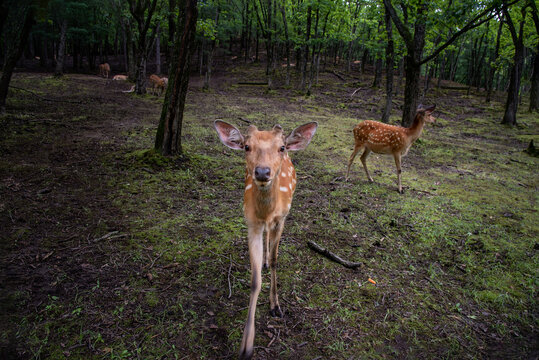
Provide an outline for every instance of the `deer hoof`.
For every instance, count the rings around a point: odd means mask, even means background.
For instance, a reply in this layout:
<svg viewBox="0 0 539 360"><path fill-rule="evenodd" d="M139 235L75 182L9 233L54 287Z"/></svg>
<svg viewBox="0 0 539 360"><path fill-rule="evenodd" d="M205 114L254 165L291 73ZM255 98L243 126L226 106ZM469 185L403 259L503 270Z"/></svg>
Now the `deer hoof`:
<svg viewBox="0 0 539 360"><path fill-rule="evenodd" d="M283 313L281 309L280 310L280 306L277 306L270 310L270 315L273 317L277 317L281 318L283 317Z"/></svg>

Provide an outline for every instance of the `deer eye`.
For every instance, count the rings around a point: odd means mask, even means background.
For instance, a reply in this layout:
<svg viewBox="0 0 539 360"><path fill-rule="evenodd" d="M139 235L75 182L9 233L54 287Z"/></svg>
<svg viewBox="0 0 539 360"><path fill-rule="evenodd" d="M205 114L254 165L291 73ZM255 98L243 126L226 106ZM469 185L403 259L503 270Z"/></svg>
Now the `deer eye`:
<svg viewBox="0 0 539 360"><path fill-rule="evenodd" d="M280 152L284 152L285 150L285 146L284 145L280 147Z"/></svg>
<svg viewBox="0 0 539 360"><path fill-rule="evenodd" d="M244 147L245 151L249 151L250 149L249 145L245 145Z"/></svg>

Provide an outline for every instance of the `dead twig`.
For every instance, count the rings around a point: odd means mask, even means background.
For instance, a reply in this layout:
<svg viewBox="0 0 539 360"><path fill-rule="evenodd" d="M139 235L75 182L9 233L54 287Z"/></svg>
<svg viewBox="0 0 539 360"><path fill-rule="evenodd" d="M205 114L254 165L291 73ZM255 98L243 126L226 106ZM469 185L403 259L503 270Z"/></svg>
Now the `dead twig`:
<svg viewBox="0 0 539 360"><path fill-rule="evenodd" d="M233 264L231 256L230 257L230 265L228 271L228 282L229 290L228 299L230 299L232 295L232 290L230 277L231 275L232 264Z"/></svg>
<svg viewBox="0 0 539 360"><path fill-rule="evenodd" d="M327 71L338 77L340 80L345 81L346 79L341 75L336 72L336 71L333 70L329 71L329 70Z"/></svg>
<svg viewBox="0 0 539 360"><path fill-rule="evenodd" d="M251 121L248 120L241 117L238 117L238 119L249 124L251 124Z"/></svg>
<svg viewBox="0 0 539 360"><path fill-rule="evenodd" d="M278 337L279 337L280 333L280 329L278 329L278 333L273 336L271 340L266 347L267 348L269 348Z"/></svg>
<svg viewBox="0 0 539 360"><path fill-rule="evenodd" d="M239 82L236 84L241 85L246 85L261 86L269 84L266 82Z"/></svg>
<svg viewBox="0 0 539 360"><path fill-rule="evenodd" d="M319 253L340 264L348 268L350 268L354 269L362 266L362 262L351 262L342 258L328 250L320 246L310 239L307 243L310 248Z"/></svg>

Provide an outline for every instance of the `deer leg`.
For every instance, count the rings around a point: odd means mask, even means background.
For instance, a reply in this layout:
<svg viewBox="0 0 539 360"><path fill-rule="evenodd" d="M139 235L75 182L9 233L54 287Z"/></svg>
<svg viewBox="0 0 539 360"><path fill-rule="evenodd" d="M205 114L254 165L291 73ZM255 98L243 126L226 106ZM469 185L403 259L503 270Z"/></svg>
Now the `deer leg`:
<svg viewBox="0 0 539 360"><path fill-rule="evenodd" d="M371 182L373 182L373 180L368 171L367 167L366 160L371 151L370 149L366 148L365 147L365 151L363 153L360 158L367 176L368 180Z"/></svg>
<svg viewBox="0 0 539 360"><path fill-rule="evenodd" d="M282 317L283 314L279 305L277 290L277 274L276 272L277 268L278 248L281 236L284 226L284 222L285 218L282 218L270 226L269 232L270 236L270 254L269 252L270 260L271 279L270 286L270 312L271 316L276 317Z"/></svg>
<svg viewBox="0 0 539 360"><path fill-rule="evenodd" d="M251 359L253 352L253 346L255 334L255 316L257 300L261 289L261 270L263 259L263 241L262 237L264 228L264 224L249 224L248 233L248 239L251 268L251 288L248 315L241 344L239 358L242 359Z"/></svg>
<svg viewBox="0 0 539 360"><path fill-rule="evenodd" d="M263 266L264 270L267 270L269 267L268 259L270 255L270 251L269 244L270 233L266 227L265 249L265 254L264 252L265 257L264 258L264 262Z"/></svg>
<svg viewBox="0 0 539 360"><path fill-rule="evenodd" d="M357 154L361 148L361 146L355 146L353 152L350 157L349 159L346 176L345 181L347 181L349 177L349 174L350 168Z"/></svg>
<svg viewBox="0 0 539 360"><path fill-rule="evenodd" d="M401 180L401 155L400 153L396 153L395 155L394 153L394 157L397 170L398 185L398 189L399 193L403 193L402 189Z"/></svg>

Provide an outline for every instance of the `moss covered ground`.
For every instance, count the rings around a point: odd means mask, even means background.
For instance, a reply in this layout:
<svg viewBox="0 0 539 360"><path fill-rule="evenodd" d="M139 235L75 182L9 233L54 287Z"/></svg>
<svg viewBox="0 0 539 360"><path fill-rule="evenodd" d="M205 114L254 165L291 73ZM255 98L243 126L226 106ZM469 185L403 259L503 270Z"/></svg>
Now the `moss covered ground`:
<svg viewBox="0 0 539 360"><path fill-rule="evenodd" d="M351 129L361 120L381 118L383 90L370 88L371 76L355 74L344 81L324 72L309 97L292 88L268 91L262 86L238 86L239 81L264 79L263 65L230 64L215 72L212 90L202 91L202 79L192 78L184 120L183 159L165 158L152 151L162 101L152 96L135 96L120 92L130 87L91 76L70 74L58 81L48 74L16 73L12 85L30 90L40 97L13 88L8 99L8 113L0 118L0 270L0 353L2 358L159 359L227 359L236 357L246 316L250 285L246 233L241 208L244 169L242 154L222 146L211 124L219 118L245 129L249 121L266 130L278 122L287 132L304 122L317 121L320 128L306 151L291 154L298 174L298 186L281 242L278 272L283 319L269 317L269 273L264 273L256 320L256 359L327 359L404 358L417 359L533 358L539 356L537 291L539 279L538 159L523 152L531 139L539 143L539 117L520 109L516 128L501 126L503 94L487 105L482 92L430 90L423 102L437 105L437 123L426 128L403 161L403 195L397 193L395 168L392 157L372 154L367 162L375 183L368 183L358 156L348 183L343 180L353 144ZM332 262L306 247L309 239L349 260L365 263L354 271ZM398 123L402 93L397 96L391 122Z"/></svg>

